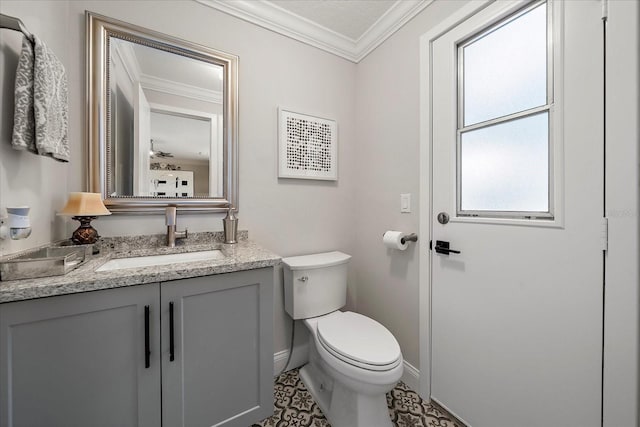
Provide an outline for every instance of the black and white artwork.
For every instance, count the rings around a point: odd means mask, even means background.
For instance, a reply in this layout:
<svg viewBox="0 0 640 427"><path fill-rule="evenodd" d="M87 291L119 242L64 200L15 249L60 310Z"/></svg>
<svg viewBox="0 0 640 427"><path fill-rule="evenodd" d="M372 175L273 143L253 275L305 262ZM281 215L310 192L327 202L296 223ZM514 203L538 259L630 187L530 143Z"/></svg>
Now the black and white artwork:
<svg viewBox="0 0 640 427"><path fill-rule="evenodd" d="M303 114L280 108L279 113L279 177L284 178L316 179L321 180L337 180L337 125L336 121L309 115Z"/></svg>

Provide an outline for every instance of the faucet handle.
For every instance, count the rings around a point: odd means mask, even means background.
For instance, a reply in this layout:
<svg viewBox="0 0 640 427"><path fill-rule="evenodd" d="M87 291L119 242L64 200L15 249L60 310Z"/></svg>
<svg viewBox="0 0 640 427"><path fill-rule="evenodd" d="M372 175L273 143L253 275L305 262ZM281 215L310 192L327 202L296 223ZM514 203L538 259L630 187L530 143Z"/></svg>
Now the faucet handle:
<svg viewBox="0 0 640 427"><path fill-rule="evenodd" d="M174 234L176 240L179 239L187 239L188 237L188 230L186 227L185 230L180 232L179 231L175 231Z"/></svg>

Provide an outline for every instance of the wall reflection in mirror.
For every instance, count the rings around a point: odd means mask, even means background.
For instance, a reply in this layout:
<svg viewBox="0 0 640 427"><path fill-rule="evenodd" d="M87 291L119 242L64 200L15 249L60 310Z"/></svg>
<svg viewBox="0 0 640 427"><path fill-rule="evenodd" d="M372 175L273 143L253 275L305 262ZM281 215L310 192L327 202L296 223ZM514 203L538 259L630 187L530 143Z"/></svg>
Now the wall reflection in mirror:
<svg viewBox="0 0 640 427"><path fill-rule="evenodd" d="M108 193L111 197L222 197L224 176L223 129L224 125L223 90L223 67L218 65L179 55L151 47L112 37L109 44L109 103L111 114L110 130L111 142L107 151L111 177Z"/></svg>

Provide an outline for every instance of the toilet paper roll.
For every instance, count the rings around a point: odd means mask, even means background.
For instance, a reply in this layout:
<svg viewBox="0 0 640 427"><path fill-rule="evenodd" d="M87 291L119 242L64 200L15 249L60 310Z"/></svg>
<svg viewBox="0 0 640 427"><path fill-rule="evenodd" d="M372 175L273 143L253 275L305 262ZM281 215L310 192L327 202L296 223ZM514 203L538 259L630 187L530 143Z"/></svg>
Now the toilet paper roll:
<svg viewBox="0 0 640 427"><path fill-rule="evenodd" d="M402 241L406 234L398 231L386 231L383 236L383 242L386 247L400 250L404 250L408 247L408 243L406 241Z"/></svg>

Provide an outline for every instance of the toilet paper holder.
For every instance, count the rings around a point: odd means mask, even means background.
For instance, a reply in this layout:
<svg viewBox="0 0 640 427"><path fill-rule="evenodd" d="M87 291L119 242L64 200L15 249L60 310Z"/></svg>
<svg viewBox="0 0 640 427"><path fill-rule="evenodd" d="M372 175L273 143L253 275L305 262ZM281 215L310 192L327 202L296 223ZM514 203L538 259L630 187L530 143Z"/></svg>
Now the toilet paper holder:
<svg viewBox="0 0 640 427"><path fill-rule="evenodd" d="M416 242L418 241L418 237L416 233L411 233L407 235L403 237L402 236L401 243L404 244L407 242ZM383 237L386 232L383 233Z"/></svg>
<svg viewBox="0 0 640 427"><path fill-rule="evenodd" d="M417 242L418 238L417 234L415 233L410 233L402 238L401 240L403 244L406 242Z"/></svg>

